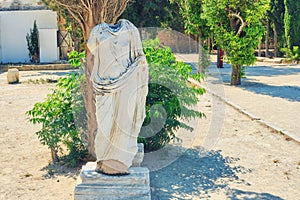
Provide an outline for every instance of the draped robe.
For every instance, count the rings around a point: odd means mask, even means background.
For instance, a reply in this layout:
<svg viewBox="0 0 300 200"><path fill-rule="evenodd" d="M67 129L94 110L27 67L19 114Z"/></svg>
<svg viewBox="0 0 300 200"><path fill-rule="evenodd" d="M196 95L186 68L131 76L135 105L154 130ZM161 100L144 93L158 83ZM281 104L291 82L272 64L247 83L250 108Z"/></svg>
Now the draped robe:
<svg viewBox="0 0 300 200"><path fill-rule="evenodd" d="M114 159L120 161L128 167L132 166L132 161L137 151L137 138L141 128L145 115L145 106L146 96L148 92L148 66L143 51L139 31L132 23L127 20L121 20L115 25L111 25L104 23L95 26L91 32L87 45L90 51L94 56L94 66L90 77L93 84L94 93L96 94L96 114L98 130L95 139L95 150L97 161Z"/></svg>

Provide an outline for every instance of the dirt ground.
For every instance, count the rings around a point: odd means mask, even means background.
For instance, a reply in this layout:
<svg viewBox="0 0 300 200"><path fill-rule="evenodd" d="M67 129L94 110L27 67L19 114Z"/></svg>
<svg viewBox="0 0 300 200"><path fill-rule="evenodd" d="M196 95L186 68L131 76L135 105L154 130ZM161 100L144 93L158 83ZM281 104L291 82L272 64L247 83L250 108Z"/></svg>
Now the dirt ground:
<svg viewBox="0 0 300 200"><path fill-rule="evenodd" d="M208 94L200 97L199 109L208 116L204 119L192 121L196 130L192 133L179 132L179 137L183 139L183 143L167 147L157 152L146 154L143 165L148 167L151 171L150 177L152 194L152 199L273 199L287 199L294 200L299 199L300 181L300 147L299 143L292 141L252 120ZM35 103L43 100L54 85L49 83L35 84L30 81L42 78L49 77L54 79L65 74L65 71L33 71L29 72L20 72L22 83L10 85L6 84L6 73L0 73L0 107L1 111L0 120L0 199L7 200L66 200L74 198L74 190L80 169L72 169L50 164L50 152L48 148L40 144L35 132L39 130L40 126L29 123L26 117L25 112L32 108Z"/></svg>

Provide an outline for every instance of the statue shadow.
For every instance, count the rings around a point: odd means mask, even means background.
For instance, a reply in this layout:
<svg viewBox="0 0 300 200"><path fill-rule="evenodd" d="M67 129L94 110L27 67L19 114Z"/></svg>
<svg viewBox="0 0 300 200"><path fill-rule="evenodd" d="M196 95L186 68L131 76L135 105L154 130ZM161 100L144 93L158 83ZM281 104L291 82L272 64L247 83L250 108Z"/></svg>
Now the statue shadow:
<svg viewBox="0 0 300 200"><path fill-rule="evenodd" d="M209 198L211 194L216 193L221 190L226 195L226 199L246 199L250 200L259 199L272 199L279 200L283 199L268 193L261 193L246 191L230 188L229 183L235 182L235 184L251 185L245 181L239 178L237 174L244 173L251 173L251 170L240 166L234 166L235 161L239 160L238 158L226 157L222 156L221 151L206 151L202 149L186 149L181 156L169 165L155 171L150 171L150 181L152 197L152 200L178 199ZM147 155L145 155L145 159L147 160ZM157 161L151 160L155 163Z"/></svg>

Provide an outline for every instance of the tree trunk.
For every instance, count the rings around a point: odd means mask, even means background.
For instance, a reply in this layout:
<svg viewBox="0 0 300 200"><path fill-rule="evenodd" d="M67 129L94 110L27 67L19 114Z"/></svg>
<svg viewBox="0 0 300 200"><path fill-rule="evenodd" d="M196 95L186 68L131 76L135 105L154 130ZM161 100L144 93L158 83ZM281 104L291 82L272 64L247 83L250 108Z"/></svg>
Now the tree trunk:
<svg viewBox="0 0 300 200"><path fill-rule="evenodd" d="M239 65L233 64L232 66L231 81L231 85L241 85L241 65Z"/></svg>
<svg viewBox="0 0 300 200"><path fill-rule="evenodd" d="M191 42L191 35L188 36L189 46L189 53L193 52L192 51Z"/></svg>
<svg viewBox="0 0 300 200"><path fill-rule="evenodd" d="M223 52L221 48L219 47L217 51L217 68L223 68Z"/></svg>
<svg viewBox="0 0 300 200"><path fill-rule="evenodd" d="M208 48L207 49L208 53L211 53L211 38L209 37L207 38L207 42Z"/></svg>
<svg viewBox="0 0 300 200"><path fill-rule="evenodd" d="M72 37L74 44L73 49L76 51L80 52L81 51L80 47L80 43L81 43L80 39L77 34L77 29L75 27L79 26L74 22L76 21L71 20L71 26L75 28L72 28L72 34L71 32L72 36Z"/></svg>
<svg viewBox="0 0 300 200"><path fill-rule="evenodd" d="M175 35L176 39L175 45L176 51L177 53L181 53L180 48L179 42L179 38L178 34Z"/></svg>
<svg viewBox="0 0 300 200"><path fill-rule="evenodd" d="M96 110L96 103L95 96L93 92L93 85L91 79L90 81L90 76L92 72L93 68L94 61L94 57L90 52L88 48L86 46L86 61L84 69L86 79L86 83L83 93L84 91L84 100L87 113L87 127L88 129L86 135L87 133L88 145L88 159L91 160L95 160L96 158L94 146L96 133L97 133L97 129ZM85 38L87 39L92 29L92 28L96 25L92 23L92 24L86 26Z"/></svg>
<svg viewBox="0 0 300 200"><path fill-rule="evenodd" d="M52 162L58 162L59 161L57 153L57 152L58 151L53 148L51 148L51 152Z"/></svg>
<svg viewBox="0 0 300 200"><path fill-rule="evenodd" d="M214 42L214 34L212 32L211 38L212 50L214 50L214 45L215 47Z"/></svg>
<svg viewBox="0 0 300 200"><path fill-rule="evenodd" d="M199 44L199 53L198 57L199 55L198 62L198 72L199 74L203 74L205 73L204 69L203 60L203 53L202 40L200 36L199 37L199 42L198 40Z"/></svg>
<svg viewBox="0 0 300 200"><path fill-rule="evenodd" d="M269 57L269 41L268 43L269 37L269 20L267 20L266 28L266 32L265 47L265 56L266 58Z"/></svg>
<svg viewBox="0 0 300 200"><path fill-rule="evenodd" d="M93 93L93 86L91 81L90 78L91 71L93 67L93 57L91 53L87 52L86 57L85 73L86 79L86 84L84 89L84 100L87 113L87 127L88 129L86 135L87 133L88 147L88 156L89 160L93 160L96 158L94 146L94 142L97 131L97 127L96 114L95 116L96 111L95 100L95 96Z"/></svg>
<svg viewBox="0 0 300 200"><path fill-rule="evenodd" d="M261 48L262 45L260 41L258 48L258 57L261 57L261 50L262 46Z"/></svg>
<svg viewBox="0 0 300 200"><path fill-rule="evenodd" d="M274 32L274 57L277 57L278 55L278 40L277 33L275 25L274 26L273 30Z"/></svg>

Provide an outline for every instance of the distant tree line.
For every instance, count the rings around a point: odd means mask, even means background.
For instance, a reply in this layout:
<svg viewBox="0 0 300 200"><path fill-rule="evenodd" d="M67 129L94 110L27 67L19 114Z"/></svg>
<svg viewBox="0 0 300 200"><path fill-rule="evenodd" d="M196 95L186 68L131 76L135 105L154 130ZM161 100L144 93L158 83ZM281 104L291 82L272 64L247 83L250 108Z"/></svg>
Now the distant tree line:
<svg viewBox="0 0 300 200"><path fill-rule="evenodd" d="M211 35L210 31L205 26L205 21L201 19L202 9L202 4L206 2L202 0L140 0L129 3L128 7L123 14L122 17L126 18L134 22L139 27L167 27L181 32L185 31L190 34L200 34L203 39L205 39ZM263 20L265 27L269 26L268 36L265 31L263 39L268 38L274 45L275 51L274 56L280 55L280 49L284 47L291 49L295 46L300 46L300 0L270 0L269 5L269 10L266 16ZM241 3L248 1L240 1Z"/></svg>
<svg viewBox="0 0 300 200"><path fill-rule="evenodd" d="M203 17L203 8L207 2L203 0L140 0L136 1L129 1L126 9L120 18L125 18L130 20L138 27L154 27L171 28L177 31L186 33L198 40L199 38L203 41L208 39L209 45L208 44L209 49L217 45L214 39L212 31L207 25L207 21ZM260 43L266 49L265 56L282 56L285 51L281 51L285 47L293 51L293 47L300 47L300 0L268 0L269 7L266 15L262 20L265 30L262 40ZM67 27L68 25L76 42L75 49L79 50L85 47L79 44L85 42L80 40L80 34L78 22L74 20L65 7L52 3L55 1L44 0L45 3L51 8L59 11L60 17L66 18L68 22ZM257 2L257 0L252 1L237 1L241 4L249 5L253 2ZM274 51L271 55L268 51L270 43L274 47ZM231 0L227 3L231 4L235 2Z"/></svg>
<svg viewBox="0 0 300 200"><path fill-rule="evenodd" d="M222 47L229 53L231 51L228 59L240 66L252 64L255 60L253 56L255 49L259 49L259 56L274 57L280 56L293 57L293 59L299 60L300 50L300 0L255 0L251 1L239 0L240 1L228 0L219 1L211 0L140 0L130 3L122 16L131 20L139 27L151 27L155 26L171 28L189 34L201 42L205 41L209 50L217 46ZM243 74L243 68L238 67L234 73L238 80ZM269 49L271 43L275 50L272 53ZM233 81L232 84L240 84L240 81ZM260 52L262 46L266 51ZM229 36L234 31L235 35ZM240 45L236 46L237 42Z"/></svg>

